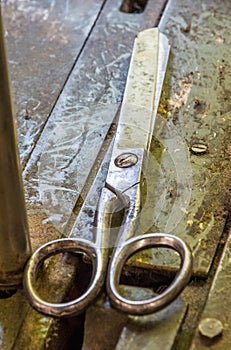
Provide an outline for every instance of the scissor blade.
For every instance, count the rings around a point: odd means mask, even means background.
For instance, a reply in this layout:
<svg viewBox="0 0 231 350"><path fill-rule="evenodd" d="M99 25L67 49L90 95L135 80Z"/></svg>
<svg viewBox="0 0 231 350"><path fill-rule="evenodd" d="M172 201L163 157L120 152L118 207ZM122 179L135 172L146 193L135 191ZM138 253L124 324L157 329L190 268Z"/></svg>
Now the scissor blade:
<svg viewBox="0 0 231 350"><path fill-rule="evenodd" d="M162 90L164 80L167 67L168 60L170 51L170 46L167 38L164 34L160 33L159 34L159 40L158 61L158 66L157 75L156 86L155 99L153 115L153 120L152 131L154 128L154 126L158 108Z"/></svg>
<svg viewBox="0 0 231 350"><path fill-rule="evenodd" d="M115 147L119 149L139 148L148 149L151 141L154 126L166 68L169 54L169 47L167 38L159 32L158 28L153 28L140 32L135 40L124 96L122 104L121 111L117 133L115 140Z"/></svg>

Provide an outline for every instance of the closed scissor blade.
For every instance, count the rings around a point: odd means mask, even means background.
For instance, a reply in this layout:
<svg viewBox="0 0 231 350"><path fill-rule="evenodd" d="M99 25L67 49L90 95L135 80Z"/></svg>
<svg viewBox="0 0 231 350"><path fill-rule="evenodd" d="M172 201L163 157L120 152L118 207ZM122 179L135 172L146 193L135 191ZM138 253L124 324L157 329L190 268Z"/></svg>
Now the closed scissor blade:
<svg viewBox="0 0 231 350"><path fill-rule="evenodd" d="M152 136L164 78L169 54L169 46L167 38L163 34L159 32L158 28L153 28L140 32L135 40L125 91L121 109L119 123L115 140L115 148L120 149L134 149L136 148L149 149Z"/></svg>
<svg viewBox="0 0 231 350"><path fill-rule="evenodd" d="M148 152L152 138L156 116L169 54L169 46L167 38L159 32L158 28L152 28L139 33L135 41L123 100L109 168L106 180L107 187L110 191L105 191L104 198L100 198L107 203L111 197L118 193L126 195L128 204L126 218L123 218L123 235L121 232L121 241L124 241L124 234L127 238L132 236L137 229L139 220L137 220L142 206L142 187L144 183ZM109 189L114 187L114 192Z"/></svg>
<svg viewBox="0 0 231 350"><path fill-rule="evenodd" d="M150 314L163 308L173 301L183 289L190 279L192 268L192 255L188 246L181 240L175 236L159 233L152 233L139 235L140 225L140 219L142 212L142 187L145 174L145 164L153 133L156 116L169 54L169 46L166 37L156 29L151 29L140 33L135 42L124 98L111 161L107 178L107 187L124 205L124 213L118 233L108 271L106 286L108 295L112 305L121 311L136 315ZM157 247L173 248L180 256L181 260L180 270L171 285L161 294L145 300L131 300L121 294L119 287L123 268L130 257L143 250ZM106 203L112 203L109 190L102 199ZM115 215L115 209L112 214ZM103 213L105 218L105 210Z"/></svg>
<svg viewBox="0 0 231 350"><path fill-rule="evenodd" d="M102 191L95 217L96 227L95 236L95 243L84 238L75 239L73 231L69 238L60 239L46 243L34 252L25 269L24 287L31 304L35 309L47 315L56 316L74 316L86 309L89 304L93 302L102 289L108 264L108 248L112 246L108 236L115 232L117 240L112 242L121 248L113 252L107 285L109 296L117 307L122 310L137 314L149 313L156 310L156 300L151 300L152 307L149 311L149 304L140 309L135 308L131 309L131 304L116 296L122 264L127 260L128 256L123 253L125 245L124 241L134 235L136 231L141 204L141 179L143 160L150 144L167 62L169 47L166 38L159 33L158 29L152 29L141 32L136 39L130 68L117 132L115 138L112 155L105 187ZM92 263L92 276L91 281L86 291L74 300L62 303L51 303L41 299L36 290L36 282L38 269L44 260L51 256L61 252L80 253L86 255ZM133 156L135 160L132 168L126 167L126 162L120 166L120 161L117 165L114 158L126 150L133 151L129 154ZM146 244L148 238L141 237L141 248L156 246L154 241L161 239L166 241L166 237L152 235L150 243ZM123 216L118 228L112 225L112 216L119 212ZM172 287L167 296L167 302L178 294L179 290L178 285ZM130 241L128 246L132 243L136 250L138 240ZM171 241L168 245L173 246L173 237L167 237ZM184 252L182 247L182 255L184 258ZM126 248L126 253L131 251ZM120 302L115 302L116 297Z"/></svg>

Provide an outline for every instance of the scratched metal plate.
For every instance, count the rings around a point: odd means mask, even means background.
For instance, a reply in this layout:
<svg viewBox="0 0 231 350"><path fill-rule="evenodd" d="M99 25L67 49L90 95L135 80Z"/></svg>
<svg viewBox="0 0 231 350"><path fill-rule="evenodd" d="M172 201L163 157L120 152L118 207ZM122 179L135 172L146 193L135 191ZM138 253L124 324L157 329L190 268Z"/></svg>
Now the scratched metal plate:
<svg viewBox="0 0 231 350"><path fill-rule="evenodd" d="M100 112L105 103L99 103L99 97L107 98L117 105L122 96L134 38L137 32L157 24L160 12L163 8L163 1L158 1L154 3L149 2L145 13L138 15L120 13L118 1L107 1L102 13L87 42L74 68L73 73L68 78L67 73L73 63L68 61L66 46L58 44L56 39L52 48L57 56L61 55L55 66L46 65L45 55L36 63L40 65L38 82L41 86L41 103L45 109L39 113L33 110L33 104L25 110L25 105L20 106L14 86L14 93L16 97L16 111L29 112L25 123L24 118L18 118L18 129L20 134L21 126L26 125L34 120L33 116L34 112L38 118L41 112L41 119L37 121L41 128L36 133L30 132L26 142L23 135L20 144L21 157L26 161L27 157L21 145L29 141L34 144L34 137L36 138L44 127L41 138L36 142L36 146L27 164L24 172L25 188L27 199L28 216L33 247L57 237L57 232L52 226L56 226L61 232L67 223L70 214L68 201L72 210L77 196L79 188L76 189L76 163L75 154L78 149L78 135L83 132L84 125L78 114L82 107L82 97L87 111L89 97L92 102L91 111L95 109ZM51 335L49 333L54 326L55 332L53 338L57 338L56 323L53 319L41 315L30 309L25 319L15 345L15 349L31 348L35 347L41 349L49 347ZM71 4L69 10L73 12L76 21L79 21L79 29L81 33L81 25L88 26L90 19L91 10L98 4L98 11L100 2L94 2L94 6L89 2L83 2L89 9L85 12L80 2L60 2L56 1L52 10L56 11L61 17L67 3ZM55 100L47 105L51 98L52 89L46 92L50 85L56 82L62 91L65 74L68 79L55 108L49 118L49 122L45 125L47 119L58 96L54 94ZM51 190L51 200L45 200L41 195L40 183L44 178L47 182L47 187L52 189L53 182L54 195ZM5 9L7 15L6 28L11 22L11 11L21 2L10 2L4 6L9 6L9 12ZM33 33L30 33L32 44L34 40L34 52L40 53L35 47L40 47L41 37L33 39ZM24 80L22 75L18 74L13 79L16 87ZM31 5L31 9L37 10L38 3L24 1L22 6ZM36 87L31 83L24 95L25 100ZM14 43L10 43L12 57L19 51L20 45L15 49ZM43 168L43 159L48 159L50 167L46 168L47 162L45 162L45 173L39 173ZM91 169L92 164L85 156L86 164L86 173ZM18 56L22 61L21 66L25 64L24 55L20 52ZM50 22L43 20L44 32ZM60 72L63 72L63 81L57 81ZM44 45L49 48L49 41L46 37ZM47 74L48 68L52 69L53 76ZM64 136L60 138L59 130L64 130ZM67 215L62 222L60 219L67 210ZM66 192L70 192L72 196L62 197ZM87 11L89 17L87 21L83 20ZM73 25L65 22L69 30ZM55 10L56 6L61 6L61 11ZM36 29L36 24L41 25L40 21L33 24ZM53 205L59 206L54 212ZM41 2L49 7L52 4ZM57 64L62 61L64 56L64 64ZM95 81L96 77L99 82L98 86ZM103 139L98 132L99 140ZM74 37L78 29L76 25ZM55 195L59 192L61 197ZM11 69L11 75L15 71ZM85 73L90 71L92 75ZM48 150L48 158L45 157ZM107 108L105 114L109 112ZM83 173L83 183L85 178ZM27 37L25 33L25 41Z"/></svg>
<svg viewBox="0 0 231 350"><path fill-rule="evenodd" d="M230 311L230 290L231 280L230 275L231 261L230 257L231 245L231 237L230 232L225 246L221 260L217 269L216 274L212 283L211 289L208 296L207 302L200 319L199 324L200 326L200 322L207 318L214 319L221 322L223 329L223 331L214 338L209 339L200 334L199 330L197 329L190 348L192 350L199 349L203 350L209 348L214 350L229 349L231 340L230 333L231 318Z"/></svg>
<svg viewBox="0 0 231 350"><path fill-rule="evenodd" d="M58 100L24 171L24 175L28 207L41 205L42 209L46 212L47 218L61 233L68 234L66 227L77 199L92 167L108 130L122 99L131 52L135 35L143 29L151 27L156 21L163 6L162 1L155 3L149 2L144 13L138 14L129 14L120 12L118 1L112 0L106 2L103 13L98 19L97 24L87 42Z"/></svg>
<svg viewBox="0 0 231 350"><path fill-rule="evenodd" d="M206 276L213 261L230 205L229 181L230 177L230 102L228 97L230 93L230 39L229 35L230 27L230 1L225 1L221 4L215 1L206 2L174 0L170 2L160 24L160 28L167 34L172 45L171 67L168 71L166 81L167 87L163 94L159 112L170 120L179 133L183 140L181 144L186 144L192 172L192 190L187 208L184 217L176 228L180 231L180 235L189 242L194 251L195 257L194 272ZM223 323L224 328L222 336L209 342L201 338L197 331L192 344L192 349L226 349L230 343L229 331L230 327L229 316L224 310L229 310L229 298L228 294L230 282L227 273L229 266L229 257L230 239L226 247L226 251L219 267L202 317L214 317L220 319ZM206 290L211 282L211 275L207 282L191 284L185 292L186 300L190 301L189 312L189 319L179 332L177 341L172 348L185 350L191 341L190 337L197 322L200 313L206 300ZM195 143L201 143L209 147L205 154L197 155L190 152L190 147ZM121 339L122 348L126 348L126 340L132 339L132 333L129 329L125 329L125 340ZM162 143L158 136L153 145L160 146L153 151L158 154L158 148L163 149ZM141 258L146 266L151 262L158 262L149 256ZM176 192L170 191L171 195L166 204L166 208L171 208L170 204L171 198L176 198ZM153 231L161 224L163 229L166 224L163 220L153 224ZM134 337L138 342L140 330L134 333ZM142 347L148 349L148 342ZM163 348L163 341L158 348ZM151 335L154 337L155 329Z"/></svg>
<svg viewBox="0 0 231 350"><path fill-rule="evenodd" d="M209 148L205 154L196 155L190 152L190 160L192 172L192 190L189 205L185 209L185 215L174 230L191 245L195 257L194 272L200 275L206 275L211 265L222 232L229 207L230 195L227 188L230 175L230 101L228 97L230 92L231 78L231 67L229 58L231 51L231 39L227 34L231 28L230 16L227 14L231 7L231 3L225 0L225 7L216 2L202 4L198 1L184 3L184 7L179 6L179 2L175 0L170 5L160 25L160 29L170 38L173 56L172 61L172 68L169 72L168 79L172 76L170 84L166 89L165 96L162 106L164 115L173 122L181 138L186 144L189 151L194 143L203 143Z"/></svg>
<svg viewBox="0 0 231 350"><path fill-rule="evenodd" d="M230 122L229 107L230 103L228 98L230 82L230 38L226 34L230 29L230 18L222 12L219 4L201 5L188 3L181 10L173 0L161 22L160 29L169 37L172 48L172 54L169 64L157 121L152 150L152 165L155 169L149 180L149 209L144 213L141 229L151 232L168 232L178 235L190 244L194 254L194 275L207 276L214 257L226 219L230 199L227 189L230 171ZM132 263L142 267L163 266L176 266L174 255L162 253L162 251L151 250L134 258ZM92 214L95 210L97 199L97 195L91 204L86 204L87 210L83 208L72 232L73 235L89 233L84 227L86 222L89 229L93 219L88 216L87 212ZM206 148L204 153L195 153L198 145ZM186 9L194 15L186 15Z"/></svg>
<svg viewBox="0 0 231 350"><path fill-rule="evenodd" d="M160 179L160 186L164 185L166 181L162 176L163 170L168 170L168 182L171 178L171 173L176 171L172 155L169 150L165 150L166 160L164 164L157 161L162 159L164 139L172 139L167 137L166 132L161 129L170 130L170 135L176 135L174 129L178 131L177 135L183 135L183 148L178 137L174 136L173 141L186 157L191 160L194 187L190 199L189 211L185 213L183 221L178 224L183 238L186 226L189 243L196 249L198 266L203 265L203 273L207 271L221 233L226 213L228 196L224 182L228 180L230 149L227 144L230 138L227 133L228 123L229 100L225 98L230 85L229 49L230 45L228 34L230 27L227 14L230 7L229 1L225 1L222 7L215 1L204 4L198 1L192 2L184 1L184 5L178 0L171 3L161 23L161 27L171 40L172 52L160 109L159 125L153 145L153 152L159 167L157 175ZM52 135L52 123L44 129L44 133L25 172L28 201L28 208L32 211L31 206L35 205L34 213L37 213L37 206L44 203L39 202L40 196L38 179L37 166L43 152L42 146L46 151L46 140L55 140L55 135ZM55 193L57 188L61 190L61 200L65 198L62 193L75 191L70 207L74 206L74 200L78 195L79 188L72 187L76 179L75 174L70 180L69 176L62 178L52 171L50 176L57 180L50 201L44 202L50 229L53 223L59 228L59 216L56 220L52 213L60 215L59 207L64 208L67 202L60 204ZM18 337L15 348L24 348L26 338L30 348L42 338L42 332L50 323L50 319L41 316L34 324L35 337L28 339L28 330L26 326ZM190 144L198 141L209 144L209 152L200 157L190 153ZM139 29L145 26L144 21L148 27L154 23L154 14L158 16L158 11L151 10L151 1L149 1L149 11L142 19ZM56 163L59 173L63 166L62 151L67 155L71 147L64 143L57 153ZM176 197L173 187L168 193L169 201L164 194L162 203L171 208ZM92 198L92 202L85 212L86 222L92 223L92 209L97 196ZM42 229L41 235L45 236L45 240L51 239L49 230L43 230L46 226L40 222ZM164 227L166 220L156 220L153 229ZM110 15L101 27L103 34L109 26L109 19L114 15ZM142 258L142 263L146 266L152 262L150 256ZM158 217L164 217L163 205L154 207L159 209ZM130 51L133 40L128 36L129 43L124 44ZM52 211L53 202L58 206L56 211L49 213L49 203ZM120 36L121 22L118 26L114 25L112 29L117 29L117 35ZM73 84L73 98L70 108L74 106L75 89L77 85ZM68 220L68 216L63 220L61 230L65 229ZM48 179L48 187L52 185L47 172L43 176ZM111 43L108 37L107 46L114 45L115 36ZM123 88L126 77L126 71L121 79ZM117 64L111 57L111 52L107 62ZM128 67L129 56L125 56L126 63L122 67ZM70 140L74 131L70 122ZM85 52L86 58L89 51L96 52L88 47ZM64 163L73 158L74 150ZM57 118L61 126L68 124ZM68 167L63 170L65 176L68 172ZM95 54L92 54L92 66L94 69L93 58ZM61 110L65 116L65 107ZM129 21L127 16L124 26ZM132 32L131 37L134 33L131 28L127 28ZM220 59L226 60L219 64ZM172 185L176 184L173 178ZM126 337L125 330L122 336ZM37 227L32 227L35 232ZM52 147L56 144L50 143ZM97 45L100 48L98 39ZM63 189L59 185L64 185ZM73 124L77 127L78 123Z"/></svg>
<svg viewBox="0 0 231 350"><path fill-rule="evenodd" d="M1 2L2 6L5 25L8 54L12 84L13 95L18 126L18 136L21 160L24 166L36 144L36 143L52 109L79 54L96 20L104 0L86 1L77 1L73 0L69 1L55 0L56 1L40 0L31 1L27 0L11 0Z"/></svg>
<svg viewBox="0 0 231 350"><path fill-rule="evenodd" d="M208 274L225 222L227 211L227 199L226 186L229 170L229 159L228 130L230 122L228 93L230 64L229 62L230 38L225 36L230 27L229 17L222 13L218 4L204 5L198 10L196 5L186 4L180 11L173 1L161 23L160 28L170 39L172 54L169 64L152 147L153 155L152 162L156 169L149 181L150 205L143 218L143 227L150 232L168 232L178 235L189 243L195 256L194 267L194 274L204 276ZM40 198L50 220L62 233L69 234L70 227L68 223L77 198L87 178L89 170L93 164L122 96L129 57L127 46L123 45L123 38L137 29L137 23L129 19L125 32L121 30L118 18L114 24L111 18L115 7L110 3L111 14L99 20L99 27L104 28L99 39L97 34L85 49L88 57L80 58L67 85L54 110L48 124L49 132L43 134L26 171L30 174L30 167L36 167L32 164L39 157L38 177L40 186L36 190L35 199ZM175 257L154 251L150 251L136 259L140 266L164 265L175 266ZM192 145L204 144L207 150L204 154L192 152ZM91 222L97 200L95 199L88 208L89 217L84 219ZM117 49L111 44L116 42L115 29L120 32L120 41ZM100 49L101 55L95 56L95 44ZM196 15L186 16L186 8ZM79 230L82 218L75 223ZM127 21L126 15L121 15L121 20ZM81 89L76 94L76 89L81 82ZM46 142L42 150L38 145L44 143L46 137ZM110 30L106 23L110 18ZM29 186L34 185L31 177ZM73 105L74 93L77 97ZM87 76L83 75L87 71Z"/></svg>
<svg viewBox="0 0 231 350"><path fill-rule="evenodd" d="M128 350L132 348L133 350L144 349L146 350L161 349L169 350L173 348L175 339L180 328L184 317L187 310L187 306L179 299L176 299L171 305L157 313L150 316L140 317L130 317L128 324L124 328L119 341L116 347L116 350Z"/></svg>
<svg viewBox="0 0 231 350"><path fill-rule="evenodd" d="M96 350L109 349L123 350L132 349L136 350L141 349L149 350L158 349L171 350L174 343L175 338L183 320L187 307L180 299L176 299L172 305L152 315L146 316L129 316L125 314L122 314L115 310L106 307L92 306L87 313L85 324L85 335L82 350L92 349Z"/></svg>
<svg viewBox="0 0 231 350"><path fill-rule="evenodd" d="M79 1L51 1L41 0L37 1L21 0L0 1L4 22L9 66L11 75L13 98L14 102L21 160L24 166L31 153L55 103L87 37L98 16L103 1L96 0L83 2ZM19 332L24 323L29 307L23 292L19 290L12 298L0 300L0 349L7 350L14 348L15 339L20 339ZM25 342L20 345L15 345L15 349L33 349L36 340L41 343L41 348L52 320L39 316L28 323L34 325L31 331L26 330L27 336L30 332L32 344L27 346ZM44 242L55 237L55 233L51 226L42 223L41 218L34 220L29 217L30 225L30 233L33 246L35 241L43 238Z"/></svg>
<svg viewBox="0 0 231 350"><path fill-rule="evenodd" d="M230 104L229 100L230 72L230 37L226 35L230 28L230 17L225 14L219 4L208 4L203 6L196 2L184 4L184 7L179 6L177 1L172 1L160 25L160 30L167 35L172 46L172 53L163 94L163 98L159 110L160 118L167 120L163 129L156 128L156 140L153 144L153 154L159 162L162 170L162 175L158 181L151 181L157 188L157 196L153 195L154 202L152 206L155 210L144 217L144 223L152 214L153 224L149 231L169 232L178 235L190 244L194 254L194 274L204 276L208 274L212 262L221 236L229 207L230 197L227 187L230 175ZM139 257L139 265L145 266L159 264L170 266L174 265L174 259L160 252L151 251ZM201 144L206 146L206 152L197 154L193 150L192 145ZM158 188L163 190L158 194ZM227 9L231 5L227 3Z"/></svg>

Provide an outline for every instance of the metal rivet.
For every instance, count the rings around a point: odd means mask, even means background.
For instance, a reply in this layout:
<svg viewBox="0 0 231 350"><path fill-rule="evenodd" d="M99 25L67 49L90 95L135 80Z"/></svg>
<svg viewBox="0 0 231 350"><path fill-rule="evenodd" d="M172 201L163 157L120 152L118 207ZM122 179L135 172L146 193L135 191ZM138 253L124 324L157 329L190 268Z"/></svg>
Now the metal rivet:
<svg viewBox="0 0 231 350"><path fill-rule="evenodd" d="M138 157L133 153L122 153L121 155L117 156L114 162L117 167L122 168L127 168L132 166L136 164L138 160Z"/></svg>
<svg viewBox="0 0 231 350"><path fill-rule="evenodd" d="M192 153L199 155L202 154L206 153L208 150L208 146L204 144L200 143L196 143L192 145L190 149Z"/></svg>
<svg viewBox="0 0 231 350"><path fill-rule="evenodd" d="M218 336L222 334L223 330L223 326L220 320L213 318L204 318L206 319L202 319L199 325L199 331L201 335L209 339L213 339Z"/></svg>

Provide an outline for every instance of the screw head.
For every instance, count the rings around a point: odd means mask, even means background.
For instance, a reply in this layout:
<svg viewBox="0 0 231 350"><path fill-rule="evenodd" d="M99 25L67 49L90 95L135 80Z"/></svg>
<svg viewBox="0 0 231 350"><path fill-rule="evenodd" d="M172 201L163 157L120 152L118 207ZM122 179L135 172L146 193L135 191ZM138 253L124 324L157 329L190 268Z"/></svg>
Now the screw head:
<svg viewBox="0 0 231 350"><path fill-rule="evenodd" d="M220 320L213 318L204 318L206 319L202 319L199 325L199 331L201 335L209 339L213 339L218 336L222 334L223 330L223 326Z"/></svg>
<svg viewBox="0 0 231 350"><path fill-rule="evenodd" d="M116 157L116 159L114 161L115 165L120 168L127 168L132 166L136 164L138 160L138 156L133 153L123 153Z"/></svg>
<svg viewBox="0 0 231 350"><path fill-rule="evenodd" d="M208 150L208 146L204 144L200 143L196 143L192 145L190 149L193 154L198 155L199 155L207 153Z"/></svg>

